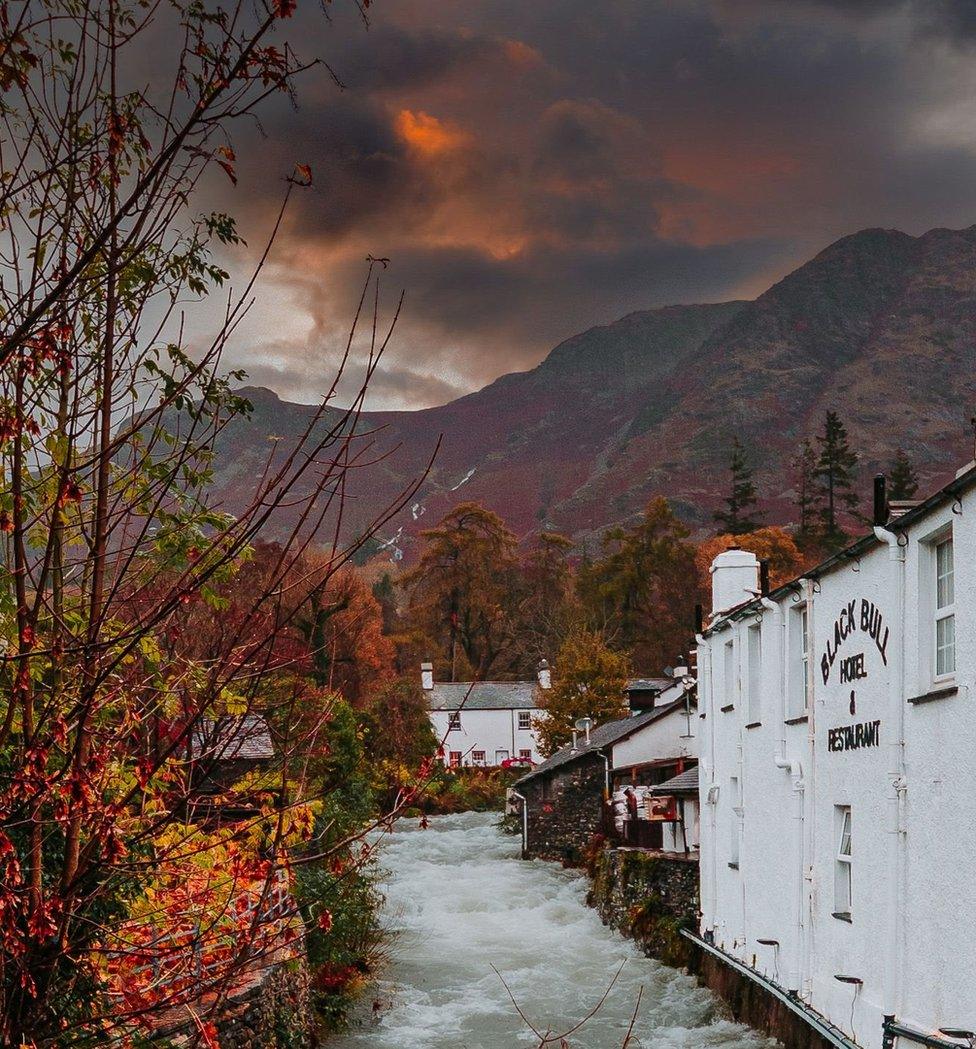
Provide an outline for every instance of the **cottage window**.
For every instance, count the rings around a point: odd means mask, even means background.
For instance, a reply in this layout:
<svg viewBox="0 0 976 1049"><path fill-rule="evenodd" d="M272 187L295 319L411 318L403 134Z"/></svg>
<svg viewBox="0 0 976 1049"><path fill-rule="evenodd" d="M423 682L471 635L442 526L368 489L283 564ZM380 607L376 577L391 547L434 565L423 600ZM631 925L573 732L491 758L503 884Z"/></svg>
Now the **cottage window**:
<svg viewBox="0 0 976 1049"><path fill-rule="evenodd" d="M449 761L450 767L455 768L461 767L462 759L462 751L450 751L449 756Z"/></svg>
<svg viewBox="0 0 976 1049"><path fill-rule="evenodd" d="M835 905L834 916L846 920L850 920L852 907L852 815L850 806L835 806L838 847L835 866Z"/></svg>
<svg viewBox="0 0 976 1049"><path fill-rule="evenodd" d="M518 711L518 728L521 730L531 730L531 711L526 710Z"/></svg>
<svg viewBox="0 0 976 1049"><path fill-rule="evenodd" d="M486 752L483 750L472 750L472 764L482 766L486 764Z"/></svg>
<svg viewBox="0 0 976 1049"><path fill-rule="evenodd" d="M531 760L532 753L531 749L521 749L519 752L519 757L522 759Z"/></svg>
<svg viewBox="0 0 976 1049"><path fill-rule="evenodd" d="M748 686L748 703L747 707L748 723L753 724L760 722L761 718L762 658L762 640L761 627L757 624L749 626L747 636Z"/></svg>
<svg viewBox="0 0 976 1049"><path fill-rule="evenodd" d="M787 715L788 719L801 717L807 714L809 706L809 679L808 672L810 641L809 636L809 619L807 606L803 605L791 612L789 645L790 655L790 666Z"/></svg>
<svg viewBox="0 0 976 1049"><path fill-rule="evenodd" d="M952 675L956 670L955 651L954 572L953 540L951 534L935 544L935 621L934 630L935 652L935 677L939 679Z"/></svg>
<svg viewBox="0 0 976 1049"><path fill-rule="evenodd" d="M460 712L453 712L449 714L448 731L461 731L461 716Z"/></svg>
<svg viewBox="0 0 976 1049"><path fill-rule="evenodd" d="M723 687L724 707L729 708L735 704L736 678L735 655L734 641L730 640L724 645L724 663L723 667L724 675Z"/></svg>

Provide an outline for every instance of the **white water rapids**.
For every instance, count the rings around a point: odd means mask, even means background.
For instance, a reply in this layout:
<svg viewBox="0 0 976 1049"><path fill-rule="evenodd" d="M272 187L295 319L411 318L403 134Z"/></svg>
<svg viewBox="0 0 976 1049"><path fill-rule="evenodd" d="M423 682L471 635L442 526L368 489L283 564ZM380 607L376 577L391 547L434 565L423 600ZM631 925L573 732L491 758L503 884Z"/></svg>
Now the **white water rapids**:
<svg viewBox="0 0 976 1049"><path fill-rule="evenodd" d="M777 1044L722 1017L717 999L687 976L643 956L633 944L603 926L595 911L585 905L586 878L553 864L518 859L519 839L499 832L496 814L466 814L434 818L426 831L407 820L382 842L379 862L386 872L384 924L389 934L389 962L373 994L379 1008L367 1001L347 1032L329 1045L333 1049L513 1049L540 1044L518 1015L493 965L501 973L526 1016L542 1031L565 1032L597 1003L622 961L626 963L600 1012L567 1040L572 1049L620 1049L642 987L643 995L631 1045L634 1049L764 1049Z"/></svg>

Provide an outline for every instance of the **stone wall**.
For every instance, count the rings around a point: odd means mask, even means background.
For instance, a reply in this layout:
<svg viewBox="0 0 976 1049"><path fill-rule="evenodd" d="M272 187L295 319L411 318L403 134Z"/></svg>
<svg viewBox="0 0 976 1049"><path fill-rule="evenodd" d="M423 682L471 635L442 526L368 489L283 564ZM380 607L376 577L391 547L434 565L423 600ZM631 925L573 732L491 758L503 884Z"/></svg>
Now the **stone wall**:
<svg viewBox="0 0 976 1049"><path fill-rule="evenodd" d="M598 754L591 753L550 773L536 776L515 787L526 798L528 811L526 856L541 858L575 866L582 865L585 851L600 829L606 772L604 762Z"/></svg>
<svg viewBox="0 0 976 1049"><path fill-rule="evenodd" d="M697 855L651 852L624 848L603 850L593 859L589 868L593 881L588 900L597 910L603 922L635 941L645 953L675 967L689 966L692 945L679 933L682 928L698 929L699 877Z"/></svg>

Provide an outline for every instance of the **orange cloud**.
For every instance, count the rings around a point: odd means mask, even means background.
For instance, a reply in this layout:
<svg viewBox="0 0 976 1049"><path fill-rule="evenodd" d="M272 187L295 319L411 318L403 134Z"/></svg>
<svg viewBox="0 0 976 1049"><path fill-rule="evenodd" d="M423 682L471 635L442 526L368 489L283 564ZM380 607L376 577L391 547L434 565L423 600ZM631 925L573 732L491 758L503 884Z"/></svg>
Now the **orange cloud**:
<svg viewBox="0 0 976 1049"><path fill-rule="evenodd" d="M443 153L460 147L468 142L470 136L458 127L422 111L415 112L404 108L398 113L395 124L397 134L407 143L410 148L422 154L431 155Z"/></svg>

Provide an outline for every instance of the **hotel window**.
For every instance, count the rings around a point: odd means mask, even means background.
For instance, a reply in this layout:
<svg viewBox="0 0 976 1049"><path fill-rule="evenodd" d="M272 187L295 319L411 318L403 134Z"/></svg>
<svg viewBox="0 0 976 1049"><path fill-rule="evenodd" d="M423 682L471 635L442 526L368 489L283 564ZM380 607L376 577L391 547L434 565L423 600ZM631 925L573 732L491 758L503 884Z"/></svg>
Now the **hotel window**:
<svg viewBox="0 0 976 1049"><path fill-rule="evenodd" d="M724 645L724 656L723 707L727 708L733 706L735 702L736 680L735 651L734 641L730 640Z"/></svg>
<svg viewBox="0 0 976 1049"><path fill-rule="evenodd" d="M789 645L790 657L790 667L787 715L788 719L801 717L807 714L809 705L809 680L808 673L809 651L809 627L807 606L803 605L791 612Z"/></svg>
<svg viewBox="0 0 976 1049"><path fill-rule="evenodd" d="M486 761L486 752L483 750L472 750L472 763L475 765L485 765Z"/></svg>
<svg viewBox="0 0 976 1049"><path fill-rule="evenodd" d="M956 668L955 651L954 578L953 540L951 534L934 543L935 592L934 655L934 666L936 679L944 678L954 674Z"/></svg>
<svg viewBox="0 0 976 1049"><path fill-rule="evenodd" d="M852 908L852 815L850 806L835 806L838 845L835 866L835 885L834 916L846 920L850 920Z"/></svg>
<svg viewBox="0 0 976 1049"><path fill-rule="evenodd" d="M461 731L461 716L460 712L453 712L449 714L448 731Z"/></svg>
<svg viewBox="0 0 976 1049"><path fill-rule="evenodd" d="M762 636L760 624L749 625L747 636L748 686L747 709L747 720L749 724L755 724L761 721L762 656Z"/></svg>
<svg viewBox="0 0 976 1049"><path fill-rule="evenodd" d="M518 728L521 730L530 730L532 726L531 723L531 711L524 710L518 712Z"/></svg>
<svg viewBox="0 0 976 1049"><path fill-rule="evenodd" d="M729 866L735 869L739 869L740 855L741 821L742 811L741 802L740 785L738 777L730 777L730 801L731 805L730 822L730 843Z"/></svg>

